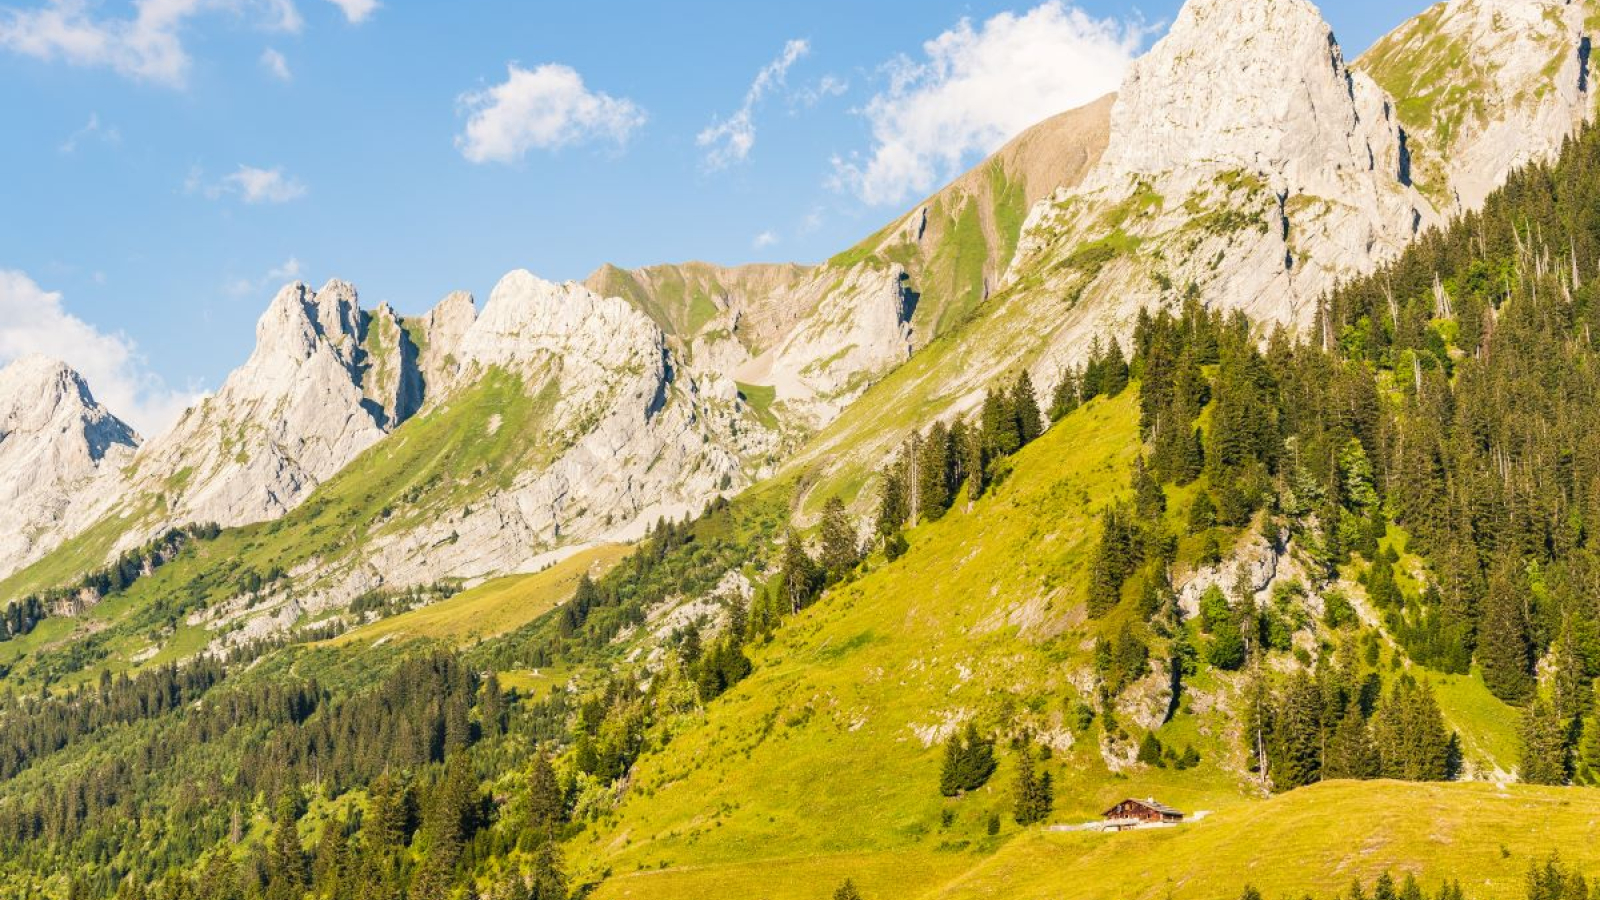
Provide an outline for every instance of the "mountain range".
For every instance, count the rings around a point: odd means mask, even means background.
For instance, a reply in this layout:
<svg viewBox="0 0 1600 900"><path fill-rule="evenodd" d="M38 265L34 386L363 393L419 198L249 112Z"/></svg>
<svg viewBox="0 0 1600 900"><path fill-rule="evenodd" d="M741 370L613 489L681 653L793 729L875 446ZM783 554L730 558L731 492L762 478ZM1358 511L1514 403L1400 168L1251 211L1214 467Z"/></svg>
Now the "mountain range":
<svg viewBox="0 0 1600 900"><path fill-rule="evenodd" d="M1401 833L1371 852L1437 875L1428 847L1457 849L1486 896L1507 896L1511 883L1482 845L1455 843L1469 816L1522 816L1571 803L1591 823L1600 803L1548 790L1392 787L1408 806L1399 822L1344 785L1263 800L1265 746L1253 757L1233 733L1252 715L1252 683L1206 666L1186 694L1162 665L1105 691L1124 629L1078 596L1104 583L1095 555L1171 441L1152 406L1151 317L1165 313L1226 344L1233 322L1247 322L1243 348L1299 341L1385 372L1379 386L1427 395L1436 364L1350 350L1388 333L1398 347L1415 297L1429 304L1416 330L1438 335L1446 361L1482 358L1456 344L1466 276L1439 262L1424 288L1402 280L1412 255L1485 220L1521 172L1551 169L1596 114L1589 67L1600 11L1590 0L1449 0L1350 59L1309 0L1190 0L1117 92L1033 126L937 193L824 263L603 267L579 284L506 273L483 303L453 292L422 317L362 306L356 286L284 285L262 314L252 355L164 434L140 436L92 396L92 386L62 363L25 357L0 370L0 602L20 611L0 642L6 681L39 695L111 703L111 676L239 665L286 685L310 668L330 684L380 690L356 675L380 649L423 635L471 656L530 704L522 733L473 706L475 732L543 748L485 790L525 796L554 748L568 822L567 865L598 896L820 896L848 877L891 897L1049 896L1049 865L1155 897L1154 883L1113 884L1090 837L999 829L1007 800L975 791L958 809L915 781L968 722L996 720L1030 767L1039 748L1060 777L1056 817L1092 818L1122 794L1147 790L1190 808L1215 808L1230 841L1273 832L1285 816ZM1313 539L1279 537L1264 524L1275 516L1317 523L1367 547L1367 519L1329 527L1325 508L1293 516L1271 503L1226 523L1229 490L1177 481L1170 591L1174 622L1209 622L1211 594L1240 594L1301 623L1273 664L1288 678L1334 647L1333 604L1350 607L1382 692L1396 687L1383 664L1427 681L1457 742L1452 776L1503 784L1518 775L1521 739L1489 665L1457 671L1424 657L1386 618L1371 572L1333 564L1326 579ZM1002 393L1024 383L1055 424L963 469L946 519L920 526L928 447L954 429L989 428ZM1382 567L1401 593L1448 592L1413 539L1434 533L1393 512L1358 566ZM831 535L866 547L869 559L807 609L793 548L824 555ZM319 785L296 810L306 840L321 840L350 805L377 802L372 780ZM528 840L472 847L456 887L546 865ZM1194 366L1216 383L1189 412L1177 443L1212 441L1228 401L1226 353ZM1579 273L1584 250L1529 246L1518 263L1584 303L1592 273ZM1204 861L1208 831L1136 836L1123 851L1153 872L1163 855ZM613 771L589 759L628 721L616 708L656 703L653 730ZM703 662L765 615L781 621L737 678ZM232 846L274 827L277 784L251 784L259 808L232 807ZM1376 422L1381 401L1352 400L1327 415L1353 421L1377 457L1397 440ZM1256 880L1302 892L1344 890L1351 875L1326 866L1304 883L1275 871ZM337 751L261 731L285 767ZM880 524L896 490L909 492L910 551ZM1098 379L1113 346L1133 390L1056 390ZM50 768L7 770L15 799L46 789ZM0 872L66 896L49 863ZM1211 876L1168 882L1168 893L1235 888ZM1284 865L1321 866L1304 847L1269 848ZM1203 779L1183 775L1180 742L1204 758ZM112 743L63 764L60 773L115 755ZM1349 477L1348 447L1333 447L1330 478ZM1509 837L1521 865L1549 848ZM1134 568L1112 580L1139 609ZM1097 735L1071 725L1082 710L1105 718ZM638 671L638 701L616 686L620 671ZM1363 321L1352 300L1387 296ZM438 834L410 846L422 867ZM1239 484L1271 480L1241 461Z"/></svg>

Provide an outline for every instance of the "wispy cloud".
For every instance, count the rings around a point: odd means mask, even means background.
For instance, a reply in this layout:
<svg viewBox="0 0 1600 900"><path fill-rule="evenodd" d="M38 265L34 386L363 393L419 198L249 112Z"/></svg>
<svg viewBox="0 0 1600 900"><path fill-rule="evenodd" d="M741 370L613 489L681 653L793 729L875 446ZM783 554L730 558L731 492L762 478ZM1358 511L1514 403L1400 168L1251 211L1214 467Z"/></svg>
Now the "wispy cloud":
<svg viewBox="0 0 1600 900"><path fill-rule="evenodd" d="M816 81L797 90L792 97L793 103L807 108L812 107L829 98L841 96L850 90L848 82L832 74L826 74Z"/></svg>
<svg viewBox="0 0 1600 900"><path fill-rule="evenodd" d="M697 135L697 145L707 148L706 165L712 169L720 169L747 159L756 142L754 114L759 104L774 88L783 86L789 70L795 63L810 52L809 42L802 39L794 39L787 42L779 56L760 70L745 95L742 107L727 119L717 120Z"/></svg>
<svg viewBox="0 0 1600 900"><path fill-rule="evenodd" d="M304 24L293 0L134 0L132 17L96 16L98 5L82 0L50 0L44 6L26 10L0 10L0 48L46 61L60 60L78 66L108 68L128 78L176 87L185 86L193 62L182 40L193 19L207 13L225 12L247 17L256 27L268 31L299 32Z"/></svg>
<svg viewBox="0 0 1600 900"><path fill-rule="evenodd" d="M270 47L264 50L260 58L260 63L265 70L275 78L284 82L291 81L293 76L287 60L280 51Z"/></svg>
<svg viewBox="0 0 1600 900"><path fill-rule="evenodd" d="M304 272L304 268L298 258L292 256L283 263L270 269L260 276L252 278L236 278L226 283L225 292L235 297L248 297L299 279Z"/></svg>
<svg viewBox="0 0 1600 900"><path fill-rule="evenodd" d="M566 65L546 64L530 70L511 64L505 82L461 96L460 105L470 115L464 131L456 139L457 147L466 159L475 163L511 163L521 159L531 150L549 150L592 141L610 141L621 147L647 119L646 113L631 101L588 89L579 73Z"/></svg>
<svg viewBox="0 0 1600 900"><path fill-rule="evenodd" d="M185 181L185 193L202 195L209 199L216 200L232 196L247 204L282 204L304 197L309 191L302 182L284 173L282 167L260 168L241 164L236 171L216 181L209 181L200 167L192 168Z"/></svg>
<svg viewBox="0 0 1600 900"><path fill-rule="evenodd" d="M347 20L353 24L360 24L367 20L380 6L379 0L328 0L343 12Z"/></svg>
<svg viewBox="0 0 1600 900"><path fill-rule="evenodd" d="M26 355L39 354L67 363L83 375L98 399L148 437L163 432L198 395L193 392L171 390L149 368L132 339L121 333L106 333L66 311L59 293L45 291L22 271L0 270L0 367Z"/></svg>
<svg viewBox="0 0 1600 900"><path fill-rule="evenodd" d="M772 247L780 242L779 236L771 230L767 230L760 233L753 239L752 244L755 249L762 249Z"/></svg>
<svg viewBox="0 0 1600 900"><path fill-rule="evenodd" d="M116 127L103 124L98 113L91 113L87 123L67 138L59 147L59 151L64 154L74 154L85 142L94 141L110 146L121 145L121 133Z"/></svg>
<svg viewBox="0 0 1600 900"><path fill-rule="evenodd" d="M1098 19L1059 0L1051 0L1024 14L1001 13L975 28L969 19L925 44L921 61L902 56L888 64L889 87L875 96L858 112L872 123L873 145L866 157L835 158L832 183L872 205L902 202L910 194L927 192L939 181L953 177L975 154L992 152L1030 125L1116 90L1147 34L1143 23Z"/></svg>

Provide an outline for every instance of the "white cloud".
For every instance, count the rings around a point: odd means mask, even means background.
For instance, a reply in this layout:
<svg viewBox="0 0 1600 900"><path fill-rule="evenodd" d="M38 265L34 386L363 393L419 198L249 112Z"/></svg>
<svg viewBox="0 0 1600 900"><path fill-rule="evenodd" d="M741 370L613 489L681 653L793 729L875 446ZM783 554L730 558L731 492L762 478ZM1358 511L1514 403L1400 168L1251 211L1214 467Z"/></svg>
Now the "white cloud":
<svg viewBox="0 0 1600 900"><path fill-rule="evenodd" d="M776 245L781 240L775 232L768 230L757 235L753 240L753 246L757 249L764 249Z"/></svg>
<svg viewBox="0 0 1600 900"><path fill-rule="evenodd" d="M263 22L263 27L267 29L289 33L298 33L304 28L304 22L293 0L266 0L266 12L276 18L269 18Z"/></svg>
<svg viewBox="0 0 1600 900"><path fill-rule="evenodd" d="M0 270L0 367L28 354L40 354L65 362L84 376L97 399L147 437L163 432L196 397L195 393L170 390L147 366L132 340L122 333L107 334L64 310L60 293L44 291L23 272Z"/></svg>
<svg viewBox="0 0 1600 900"><path fill-rule="evenodd" d="M621 147L646 120L646 114L631 101L587 89L580 74L566 65L546 64L529 71L511 63L506 82L461 96L460 105L470 114L465 130L455 141L463 157L474 163L513 163L534 149L549 150L592 140L611 140Z"/></svg>
<svg viewBox="0 0 1600 900"><path fill-rule="evenodd" d="M360 24L372 15L380 6L379 0L328 0L343 12L349 22L353 24Z"/></svg>
<svg viewBox="0 0 1600 900"><path fill-rule="evenodd" d="M96 5L84 0L51 0L45 5L36 9L0 11L0 48L42 60L62 60L74 65L109 68L126 77L178 87L185 86L192 62L181 37L190 20L205 13L226 12L250 17L256 26L266 30L296 32L304 25L293 0L135 0L132 18L96 17Z"/></svg>
<svg viewBox="0 0 1600 900"><path fill-rule="evenodd" d="M891 83L859 112L871 122L874 143L867 158L835 159L834 183L872 205L899 202L914 193L926 193L940 181L954 177L975 154L992 152L1030 125L1116 90L1147 33L1142 24L1095 19L1060 0L1051 0L1022 15L1002 12L975 28L969 19L924 45L925 60L918 62L903 56L887 65Z"/></svg>
<svg viewBox="0 0 1600 900"><path fill-rule="evenodd" d="M209 199L216 200L228 196L233 196L248 204L279 204L302 198L308 191L304 184L285 173L281 167L266 169L241 164L237 170L214 183L207 184L204 172L198 167L192 167L185 179L185 193L201 193Z"/></svg>
<svg viewBox="0 0 1600 900"><path fill-rule="evenodd" d="M120 131L114 126L107 126L102 123L97 113L92 112L86 124L67 138L58 148L62 154L73 154L85 141L94 140L110 146L120 145L121 139Z"/></svg>
<svg viewBox="0 0 1600 900"><path fill-rule="evenodd" d="M706 159L707 166L713 169L720 169L734 163L743 162L754 147L756 134L753 118L756 107L771 90L784 84L788 71L795 62L809 53L810 46L807 40L794 39L787 42L780 55L760 70L746 93L742 107L727 119L713 122L697 136L697 145L709 148Z"/></svg>
<svg viewBox="0 0 1600 900"><path fill-rule="evenodd" d="M280 287L299 278L304 273L304 268L298 258L292 256L282 264L272 268L258 278L238 278L226 283L225 289L228 294L235 297L247 297Z"/></svg>
<svg viewBox="0 0 1600 900"><path fill-rule="evenodd" d="M272 76L281 81L287 82L292 80L292 73L289 67L287 60L283 54L274 48L266 48L260 58L260 63Z"/></svg>
<svg viewBox="0 0 1600 900"><path fill-rule="evenodd" d="M792 100L799 105L809 108L815 106L822 101L831 97L841 96L849 90L848 82L832 74L827 74L817 81L798 90Z"/></svg>

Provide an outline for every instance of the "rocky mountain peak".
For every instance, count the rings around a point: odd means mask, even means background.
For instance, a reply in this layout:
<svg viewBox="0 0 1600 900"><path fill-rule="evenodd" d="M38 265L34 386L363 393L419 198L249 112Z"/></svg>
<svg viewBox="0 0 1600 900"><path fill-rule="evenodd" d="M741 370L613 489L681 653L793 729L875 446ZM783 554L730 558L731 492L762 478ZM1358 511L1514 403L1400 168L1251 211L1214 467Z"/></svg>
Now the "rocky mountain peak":
<svg viewBox="0 0 1600 900"><path fill-rule="evenodd" d="M1033 207L1007 281L1038 271L1083 300L1045 364L1056 367L1080 357L1092 332L1129 325L1137 307L1173 303L1192 290L1208 303L1246 311L1258 321L1305 327L1314 320L1317 300L1340 280L1367 271L1396 254L1439 216L1412 184L1407 140L1388 97L1370 77L1349 67L1331 29L1307 0L1189 0L1169 33L1132 67L1112 108L1110 141L1098 165L1078 190L1063 190Z"/></svg>
<svg viewBox="0 0 1600 900"><path fill-rule="evenodd" d="M359 340L361 310L355 289L343 281L331 281L320 291L314 291L305 283L297 281L282 287L258 322L256 351L252 363L278 358L293 365L310 358L320 346L328 346L346 364L353 362L353 351Z"/></svg>
<svg viewBox="0 0 1600 900"><path fill-rule="evenodd" d="M561 284L546 281L523 269L507 274L494 289L483 311L462 339L461 360L483 366L502 365L516 370L551 353L610 371L641 364L660 368L665 336L649 318L623 299L602 297L574 281Z"/></svg>
<svg viewBox="0 0 1600 900"><path fill-rule="evenodd" d="M133 430L95 400L86 382L77 372L61 362L41 356L27 356L0 369L0 578L11 573L51 549L50 540L40 540L68 516L71 508L98 493L92 486L130 460L140 440Z"/></svg>
<svg viewBox="0 0 1600 900"><path fill-rule="evenodd" d="M47 435L75 440L81 436L86 460L97 463L116 448L131 449L139 444L139 435L96 401L82 376L63 362L40 355L28 355L0 369L0 443L14 436ZM58 429L61 434L49 434Z"/></svg>
<svg viewBox="0 0 1600 900"><path fill-rule="evenodd" d="M459 351L463 339L477 319L477 311L473 295L463 291L457 291L449 294L421 318L419 332L424 338L418 350L418 364L427 396L436 396L445 390L458 372L460 363Z"/></svg>
<svg viewBox="0 0 1600 900"><path fill-rule="evenodd" d="M1125 183L1131 177L1200 170L1208 174L1235 167L1270 177L1274 190L1332 196L1347 190L1349 179L1369 172L1393 183L1405 181L1402 138L1384 98L1369 78L1348 68L1330 26L1307 0L1192 0L1184 6L1169 34L1133 66L1112 113L1112 139L1093 180L1098 187Z"/></svg>

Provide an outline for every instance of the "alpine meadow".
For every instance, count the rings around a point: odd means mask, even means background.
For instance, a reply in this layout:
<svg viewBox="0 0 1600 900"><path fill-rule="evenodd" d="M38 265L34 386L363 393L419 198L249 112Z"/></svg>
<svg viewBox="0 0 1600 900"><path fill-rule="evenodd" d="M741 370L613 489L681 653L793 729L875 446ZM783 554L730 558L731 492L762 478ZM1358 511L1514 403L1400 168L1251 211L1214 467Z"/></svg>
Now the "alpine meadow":
<svg viewBox="0 0 1600 900"><path fill-rule="evenodd" d="M0 70L25 117L70 96L98 104L88 126L46 149L54 167L98 163L136 191L133 157L160 153L133 110L168 104L179 172L157 202L97 195L150 217L148 228L15 231L0 262L0 898L38 900L1600 900L1600 139L1591 69L1600 0L1445 0L1349 55L1311 0L1192 0L1150 12L1052 0L1030 10L893 9L912 36L956 27L895 59L825 57L826 27L761 68L740 109L684 131L649 83L704 93L724 72L587 63L473 67L505 82L440 95L423 75L431 30L492 36L484 10L424 10L400 0L41 3L0 7ZM341 208L370 179L388 196L461 192L447 229L486 243L506 225L473 204L537 178L544 187L507 197L531 229L515 240L578 259L589 277L556 282L516 268L480 300L460 289L413 314L337 278L311 287L299 262L218 290L230 300L174 314L191 328L270 295L245 363L158 413L152 359L211 352L176 332L169 347L93 325L9 264L116 295L118 279L36 260L127 257L168 244L162 267L234 258L171 232L174 202L223 235L255 216L309 248L425 229L439 252L361 249L406 267L374 293L400 297L430 265L445 279L495 276L420 219ZM465 120L454 147L395 125L396 158L340 158L338 132L294 133L300 166L207 175L207 116L245 45L253 79L278 90L326 90L377 109L397 96L309 50L333 34L358 66L402 66L418 80L405 93ZM601 184L641 155L685 155L681 238L715 234L715 220L796 189L804 223L754 240L762 251L841 227L823 208L876 217L812 263L612 265L566 248L590 228L568 199L619 218L670 198ZM828 109L878 142L798 189L755 161L838 138L819 122ZM1092 67L1116 92L1002 123L1001 109L1079 92ZM609 12L550 12L555 37L608 33ZM730 45L773 25L753 9L715 27ZM125 301L141 317L189 302L152 286ZM612 224L610 258L635 259L644 225ZM430 154L451 156L441 187L401 170ZM37 216L29 171L13 166L20 217ZM891 174L922 201L882 214Z"/></svg>

